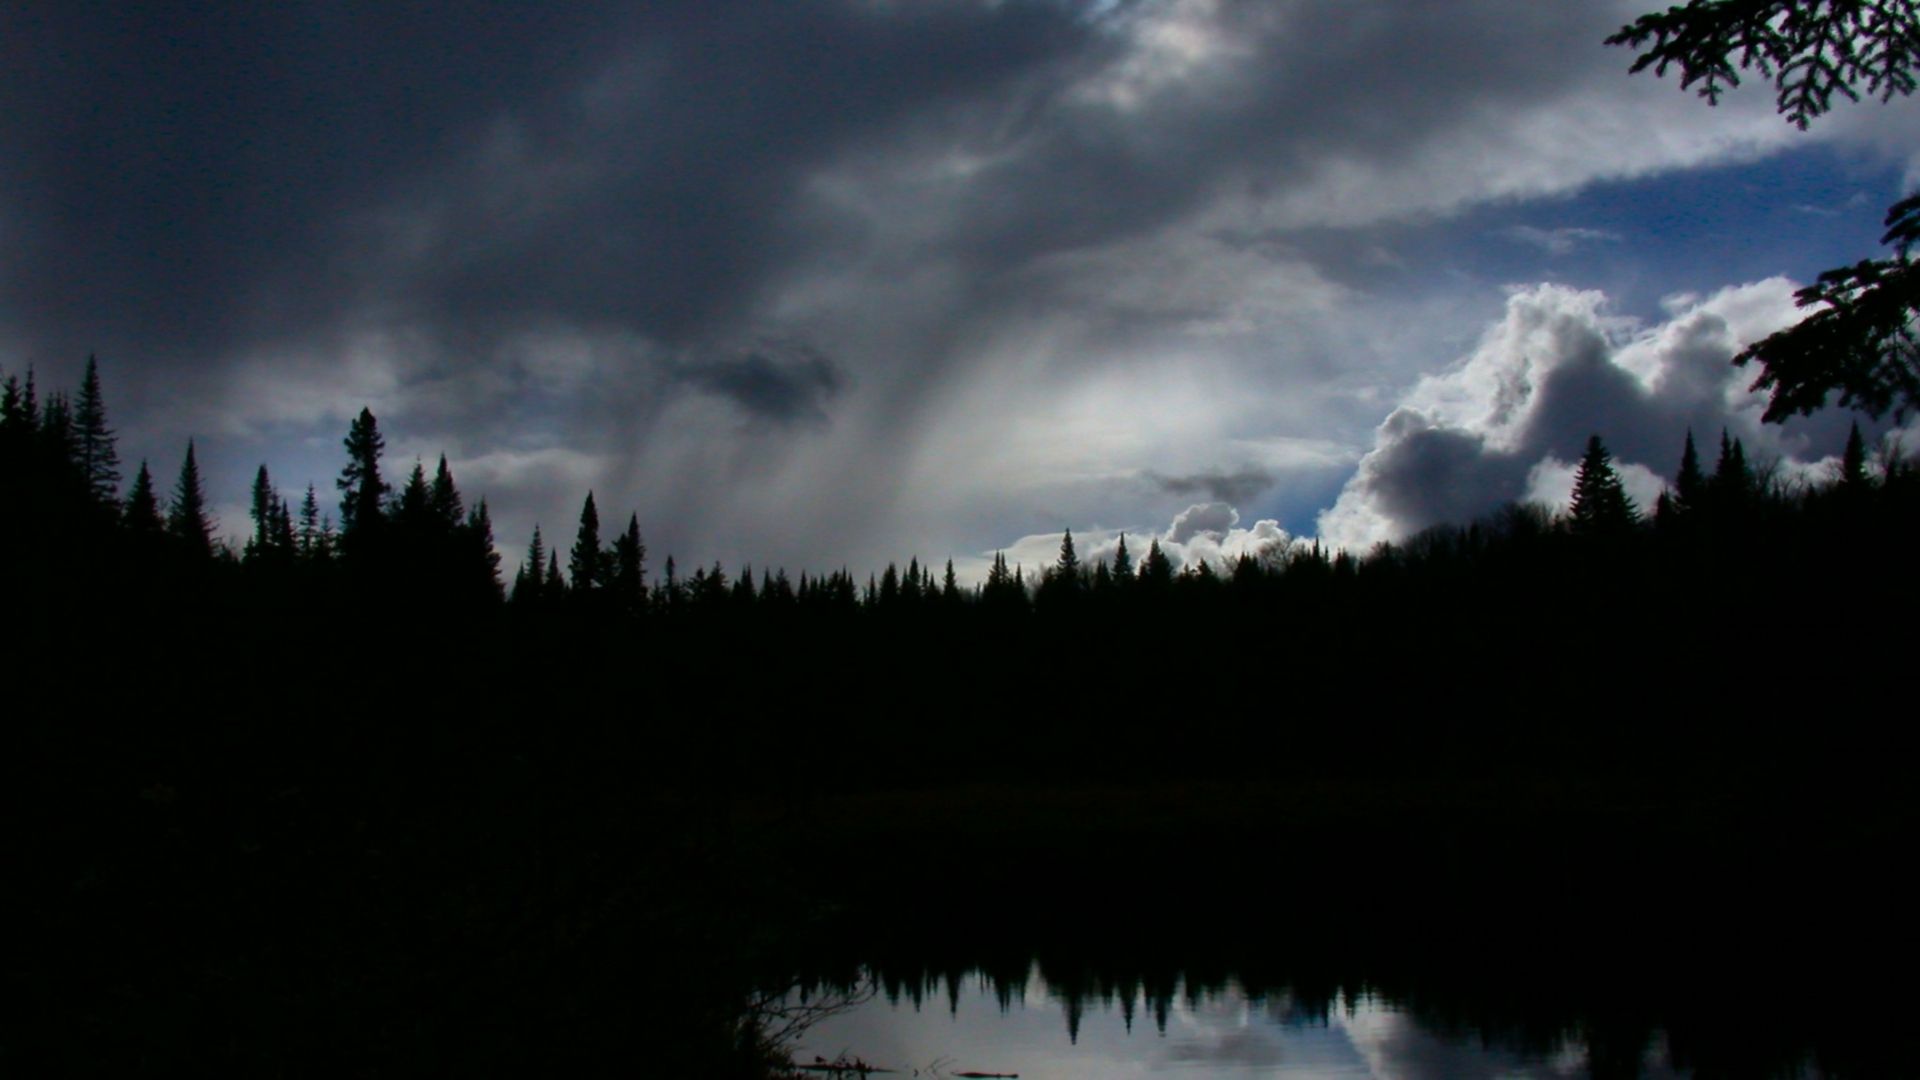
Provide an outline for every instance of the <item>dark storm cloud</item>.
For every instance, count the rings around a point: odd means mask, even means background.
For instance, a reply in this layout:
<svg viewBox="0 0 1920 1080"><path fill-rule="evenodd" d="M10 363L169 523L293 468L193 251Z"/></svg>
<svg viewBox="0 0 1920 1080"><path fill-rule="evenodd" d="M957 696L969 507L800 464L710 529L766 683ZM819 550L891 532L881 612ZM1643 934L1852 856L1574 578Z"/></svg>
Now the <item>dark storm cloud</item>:
<svg viewBox="0 0 1920 1080"><path fill-rule="evenodd" d="M4 54L0 205L15 267L0 314L29 348L83 339L206 363L254 340L315 334L366 308L416 326L471 332L547 323L617 326L676 343L737 315L770 268L792 255L780 214L811 165L866 134L967 87L1007 78L1072 39L1073 25L1053 6L914 5L900 11L849 4L530 5L462 3L414 5L275 4L45 5L0 15Z"/></svg>
<svg viewBox="0 0 1920 1080"><path fill-rule="evenodd" d="M1273 486L1277 480L1269 471L1253 468L1248 468L1231 473L1219 470L1176 476L1167 476L1149 471L1145 475L1166 493L1181 496L1204 495L1215 501L1231 504L1242 504L1250 501Z"/></svg>
<svg viewBox="0 0 1920 1080"><path fill-rule="evenodd" d="M752 417L782 423L826 423L826 405L840 391L845 377L827 356L802 344L770 342L728 359L711 362L686 369L682 377L690 384L731 399Z"/></svg>
<svg viewBox="0 0 1920 1080"><path fill-rule="evenodd" d="M1093 520L1143 520L1145 492L1233 504L1259 496L1252 473L1191 474L1196 464L1257 462L1283 487L1289 468L1218 446L1273 434L1346 444L1381 417L1374 390L1403 385L1413 356L1352 305L1376 299L1396 236L1457 209L1725 156L1693 135L1745 115L1635 80L1597 42L1621 20L1604 8L1500 2L1365 7L1328 0L1273 5L1209 0L823 0L534 5L501 2L112 5L75 2L0 7L0 361L10 368L101 354L122 431L225 430L277 465L297 440L323 476L345 420L367 403L410 445L464 455L489 482L504 535L578 504L549 474L614 501L617 489L680 544L835 564L877 555L852 544L962 544L1035 530L1030 500L1083 496ZM753 340L806 341L818 354L747 348ZM756 423L715 425L716 396ZM1109 482L1160 467L1163 486ZM1658 123L1620 107L1660 101ZM968 461L979 479L956 484L951 462Z"/></svg>

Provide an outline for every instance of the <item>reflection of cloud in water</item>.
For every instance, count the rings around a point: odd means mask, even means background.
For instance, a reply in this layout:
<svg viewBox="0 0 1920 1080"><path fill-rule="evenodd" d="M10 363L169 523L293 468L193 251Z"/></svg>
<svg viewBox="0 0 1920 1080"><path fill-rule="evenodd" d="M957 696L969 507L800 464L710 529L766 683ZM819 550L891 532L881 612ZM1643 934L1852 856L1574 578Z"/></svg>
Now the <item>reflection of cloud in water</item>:
<svg viewBox="0 0 1920 1080"><path fill-rule="evenodd" d="M1421 1080L1470 1076L1495 1076L1517 1080L1587 1076L1589 1071L1586 1049L1572 1041L1547 1058L1530 1056L1487 1044L1485 1040L1442 1036L1421 1028L1404 1013L1375 1006L1365 999L1356 1008L1336 1011L1331 1024L1345 1034L1354 1050L1365 1060L1369 1075L1384 1080ZM1667 1076L1666 1072L1645 1072L1644 1076Z"/></svg>

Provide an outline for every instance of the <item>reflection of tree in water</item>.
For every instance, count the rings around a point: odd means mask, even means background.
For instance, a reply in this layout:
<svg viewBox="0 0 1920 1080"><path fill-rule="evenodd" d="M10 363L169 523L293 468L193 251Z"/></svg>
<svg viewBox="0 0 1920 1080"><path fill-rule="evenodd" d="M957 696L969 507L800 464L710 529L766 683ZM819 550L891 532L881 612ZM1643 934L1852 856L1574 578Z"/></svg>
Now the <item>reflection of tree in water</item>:
<svg viewBox="0 0 1920 1080"><path fill-rule="evenodd" d="M877 995L877 980L867 979L848 985L828 985L797 978L778 987L764 987L751 997L745 1011L745 1026L758 1046L783 1058L794 1044L812 1027L827 1018L847 1012L872 1000Z"/></svg>
<svg viewBox="0 0 1920 1080"><path fill-rule="evenodd" d="M1160 962L1101 961L1044 952L1024 965L882 967L844 982L817 976L805 984L808 994L848 994L956 1012L966 987L976 986L1005 1013L1039 991L1061 1007L1070 1041L1077 1044L1081 1024L1091 1016L1120 1013L1130 1034L1138 1011L1150 1015L1157 1034L1165 1036L1172 1016L1240 1000L1285 1028L1323 1028L1352 1020L1372 1006L1403 1015L1436 1045L1473 1046L1536 1061L1584 1059L1587 1076L1641 1077L1659 1060L1673 1069L1704 1076L1869 1074L1888 1060L1896 1024L1838 1032L1800 1011L1762 1014L1730 985L1676 985L1659 973L1625 984L1604 977L1585 987L1572 975L1430 969L1417 966L1336 977L1309 963L1292 970L1268 962L1231 965L1202 962L1183 968Z"/></svg>

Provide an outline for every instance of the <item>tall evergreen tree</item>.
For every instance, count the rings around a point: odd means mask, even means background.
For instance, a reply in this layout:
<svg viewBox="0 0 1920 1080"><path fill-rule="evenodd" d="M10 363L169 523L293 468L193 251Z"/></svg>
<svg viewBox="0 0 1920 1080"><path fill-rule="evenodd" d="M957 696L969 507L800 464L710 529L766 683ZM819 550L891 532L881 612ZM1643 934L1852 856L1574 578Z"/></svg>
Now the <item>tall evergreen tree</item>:
<svg viewBox="0 0 1920 1080"><path fill-rule="evenodd" d="M190 439L179 476L175 486L167 520L167 531L192 555L199 558L211 558L213 551L213 534L217 524L207 515L205 495L196 461L194 444Z"/></svg>
<svg viewBox="0 0 1920 1080"><path fill-rule="evenodd" d="M500 556L496 548L489 510L484 496L466 518L459 533L465 550L461 555L472 569L476 588L475 594L491 604L496 604L502 599L502 584L499 571Z"/></svg>
<svg viewBox="0 0 1920 1080"><path fill-rule="evenodd" d="M1698 509L1703 505L1707 495L1707 481L1702 471L1690 427L1686 435L1679 472L1676 478L1674 508L1682 513Z"/></svg>
<svg viewBox="0 0 1920 1080"><path fill-rule="evenodd" d="M1841 491L1851 493L1862 491L1868 486L1865 445L1856 421L1851 426L1848 439L1843 452L1837 484Z"/></svg>
<svg viewBox="0 0 1920 1080"><path fill-rule="evenodd" d="M1078 587L1080 564L1074 546L1070 530L1065 530L1058 557L1052 569L1052 577L1065 583L1070 587Z"/></svg>
<svg viewBox="0 0 1920 1080"><path fill-rule="evenodd" d="M316 557L316 552L321 536L320 513L313 484L309 482L301 505L297 538L297 551L302 560L313 561Z"/></svg>
<svg viewBox="0 0 1920 1080"><path fill-rule="evenodd" d="M390 489L380 475L380 459L384 449L384 440L377 428L377 423L370 409L364 408L352 424L344 443L349 459L336 484L342 494L341 511L341 536L343 544L351 546L368 534L378 531L383 521L383 506Z"/></svg>
<svg viewBox="0 0 1920 1080"><path fill-rule="evenodd" d="M1156 538L1150 541L1149 551L1142 562L1139 574L1139 580L1141 584L1150 588L1157 593L1162 592L1171 586L1173 575L1170 561L1160 548Z"/></svg>
<svg viewBox="0 0 1920 1080"><path fill-rule="evenodd" d="M249 515L254 524L254 533L245 546L244 555L250 561L264 559L279 554L280 525L280 504L272 486L267 468L263 463L258 469L251 489Z"/></svg>
<svg viewBox="0 0 1920 1080"><path fill-rule="evenodd" d="M547 555L540 527L536 522L527 551L527 558L517 574L511 599L517 605L535 605L543 601L546 595L544 576Z"/></svg>
<svg viewBox="0 0 1920 1080"><path fill-rule="evenodd" d="M431 506L431 495L421 462L417 460L407 480L394 500L390 518L397 529L416 540L433 534L438 519Z"/></svg>
<svg viewBox="0 0 1920 1080"><path fill-rule="evenodd" d="M461 497L454 482L446 457L444 453L439 458L437 468L429 490L428 504L433 516L435 527L442 533L451 533L462 524L466 514Z"/></svg>
<svg viewBox="0 0 1920 1080"><path fill-rule="evenodd" d="M164 531L165 523L160 512L147 462L142 459L123 511L122 522L126 527L138 534L157 535Z"/></svg>
<svg viewBox="0 0 1920 1080"><path fill-rule="evenodd" d="M1746 462L1743 446L1739 439L1730 439L1727 431L1723 428L1719 458L1708 489L1714 502L1724 508L1735 508L1745 505L1750 499L1755 487L1753 476Z"/></svg>
<svg viewBox="0 0 1920 1080"><path fill-rule="evenodd" d="M90 495L97 506L110 507L115 506L120 478L114 432L107 426L106 411L95 357L89 355L74 416L76 447L80 468Z"/></svg>
<svg viewBox="0 0 1920 1080"><path fill-rule="evenodd" d="M593 494L590 490L584 501L575 542L571 550L568 569L572 592L578 597L588 594L605 585L601 569L602 553L599 532L599 522Z"/></svg>
<svg viewBox="0 0 1920 1080"><path fill-rule="evenodd" d="M1591 436L1584 455L1576 473L1568 517L1571 528L1576 533L1588 535L1614 534L1631 529L1638 520L1638 514L1625 492L1621 480L1599 435Z"/></svg>
<svg viewBox="0 0 1920 1080"><path fill-rule="evenodd" d="M642 540L636 514L632 514L626 528L615 540L610 586L616 606L625 613L633 614L643 611L646 599L644 582L646 549Z"/></svg>
<svg viewBox="0 0 1920 1080"><path fill-rule="evenodd" d="M1127 547L1125 534L1123 532L1119 538L1112 565L1112 571L1116 580L1124 582L1134 577L1134 566Z"/></svg>

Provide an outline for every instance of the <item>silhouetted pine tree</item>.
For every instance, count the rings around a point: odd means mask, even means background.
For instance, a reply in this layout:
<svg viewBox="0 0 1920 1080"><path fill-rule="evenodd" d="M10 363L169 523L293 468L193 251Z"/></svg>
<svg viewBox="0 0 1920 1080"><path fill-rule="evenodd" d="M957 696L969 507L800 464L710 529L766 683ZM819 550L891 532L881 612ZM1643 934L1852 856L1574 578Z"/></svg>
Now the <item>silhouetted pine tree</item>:
<svg viewBox="0 0 1920 1080"><path fill-rule="evenodd" d="M1837 484L1837 489L1850 495L1863 491L1869 486L1864 443L1857 422L1851 425L1849 436L1843 452Z"/></svg>
<svg viewBox="0 0 1920 1080"><path fill-rule="evenodd" d="M646 602L645 567L646 550L637 520L637 514L632 514L626 528L616 539L613 546L609 587L613 604L618 611L631 615L643 613Z"/></svg>
<svg viewBox="0 0 1920 1080"><path fill-rule="evenodd" d="M1596 433L1590 439L1576 475L1568 515L1569 526L1576 534L1587 535L1617 534L1631 529L1638 522L1638 514L1626 495L1620 478L1600 437Z"/></svg>
<svg viewBox="0 0 1920 1080"><path fill-rule="evenodd" d="M584 502L575 541L571 550L568 569L572 594L580 599L590 595L604 584L602 569L602 553L599 535L599 523L593 493L589 490Z"/></svg>
<svg viewBox="0 0 1920 1080"><path fill-rule="evenodd" d="M216 525L207 514L205 506L206 501L196 461L194 443L190 440L174 490L167 520L167 531L192 557L206 559L213 555L213 535Z"/></svg>
<svg viewBox="0 0 1920 1080"><path fill-rule="evenodd" d="M320 514L315 487L309 482L303 499L297 534L297 550L301 559L309 563L322 562L331 557L331 526Z"/></svg>
<svg viewBox="0 0 1920 1080"><path fill-rule="evenodd" d="M448 536L461 526L466 515L462 500L452 477L444 452L439 458L437 468L429 490L428 503L437 532Z"/></svg>
<svg viewBox="0 0 1920 1080"><path fill-rule="evenodd" d="M364 547L367 539L379 532L384 522L384 504L390 490L380 475L380 459L384 449L384 442L370 409L364 408L352 424L344 442L349 459L336 484L342 493L340 542L347 554L357 555L356 547Z"/></svg>
<svg viewBox="0 0 1920 1080"><path fill-rule="evenodd" d="M468 515L458 534L462 550L457 556L463 566L469 568L474 584L470 594L490 605L497 605L502 599L502 584L499 570L500 556L497 550L487 503L483 496ZM458 505L457 496L454 505Z"/></svg>
<svg viewBox="0 0 1920 1080"><path fill-rule="evenodd" d="M250 563L272 560L290 552L291 546L281 548L282 532L281 505L272 486L267 468L263 463L258 469L251 489L249 515L254 524L254 531L243 549L243 557Z"/></svg>
<svg viewBox="0 0 1920 1080"><path fill-rule="evenodd" d="M1163 594L1171 586L1173 575L1170 561L1161 550L1156 538L1151 540L1149 550L1142 563L1139 574L1139 583L1150 590L1156 595Z"/></svg>
<svg viewBox="0 0 1920 1080"><path fill-rule="evenodd" d="M147 463L143 458L140 465L126 502L122 517L122 524L137 535L158 535L164 531L165 523L160 512Z"/></svg>
<svg viewBox="0 0 1920 1080"><path fill-rule="evenodd" d="M1681 462L1674 490L1673 510L1684 513L1699 509L1707 497L1707 481L1702 471L1690 427L1686 434Z"/></svg>
<svg viewBox="0 0 1920 1080"><path fill-rule="evenodd" d="M511 597L511 602L520 607L534 607L544 602L546 595L544 578L547 555L540 527L536 522L527 551L527 558L517 572Z"/></svg>
<svg viewBox="0 0 1920 1080"><path fill-rule="evenodd" d="M1745 507L1751 500L1755 486L1753 475L1747 464L1740 439L1731 439L1723 427L1720 452L1715 471L1707 487L1711 500L1719 510L1732 511Z"/></svg>
<svg viewBox="0 0 1920 1080"><path fill-rule="evenodd" d="M99 507L110 508L116 506L118 485L120 478L114 432L107 426L106 411L95 358L89 355L74 415L76 450L81 473L94 504Z"/></svg>
<svg viewBox="0 0 1920 1080"><path fill-rule="evenodd" d="M422 463L417 459L415 464L391 508L391 519L396 531L415 541L432 534L436 516L430 504L431 498Z"/></svg>
<svg viewBox="0 0 1920 1080"><path fill-rule="evenodd" d="M547 567L542 579L542 595L548 605L556 608L566 601L568 593L567 584L561 573L557 558L557 551L548 552Z"/></svg>

